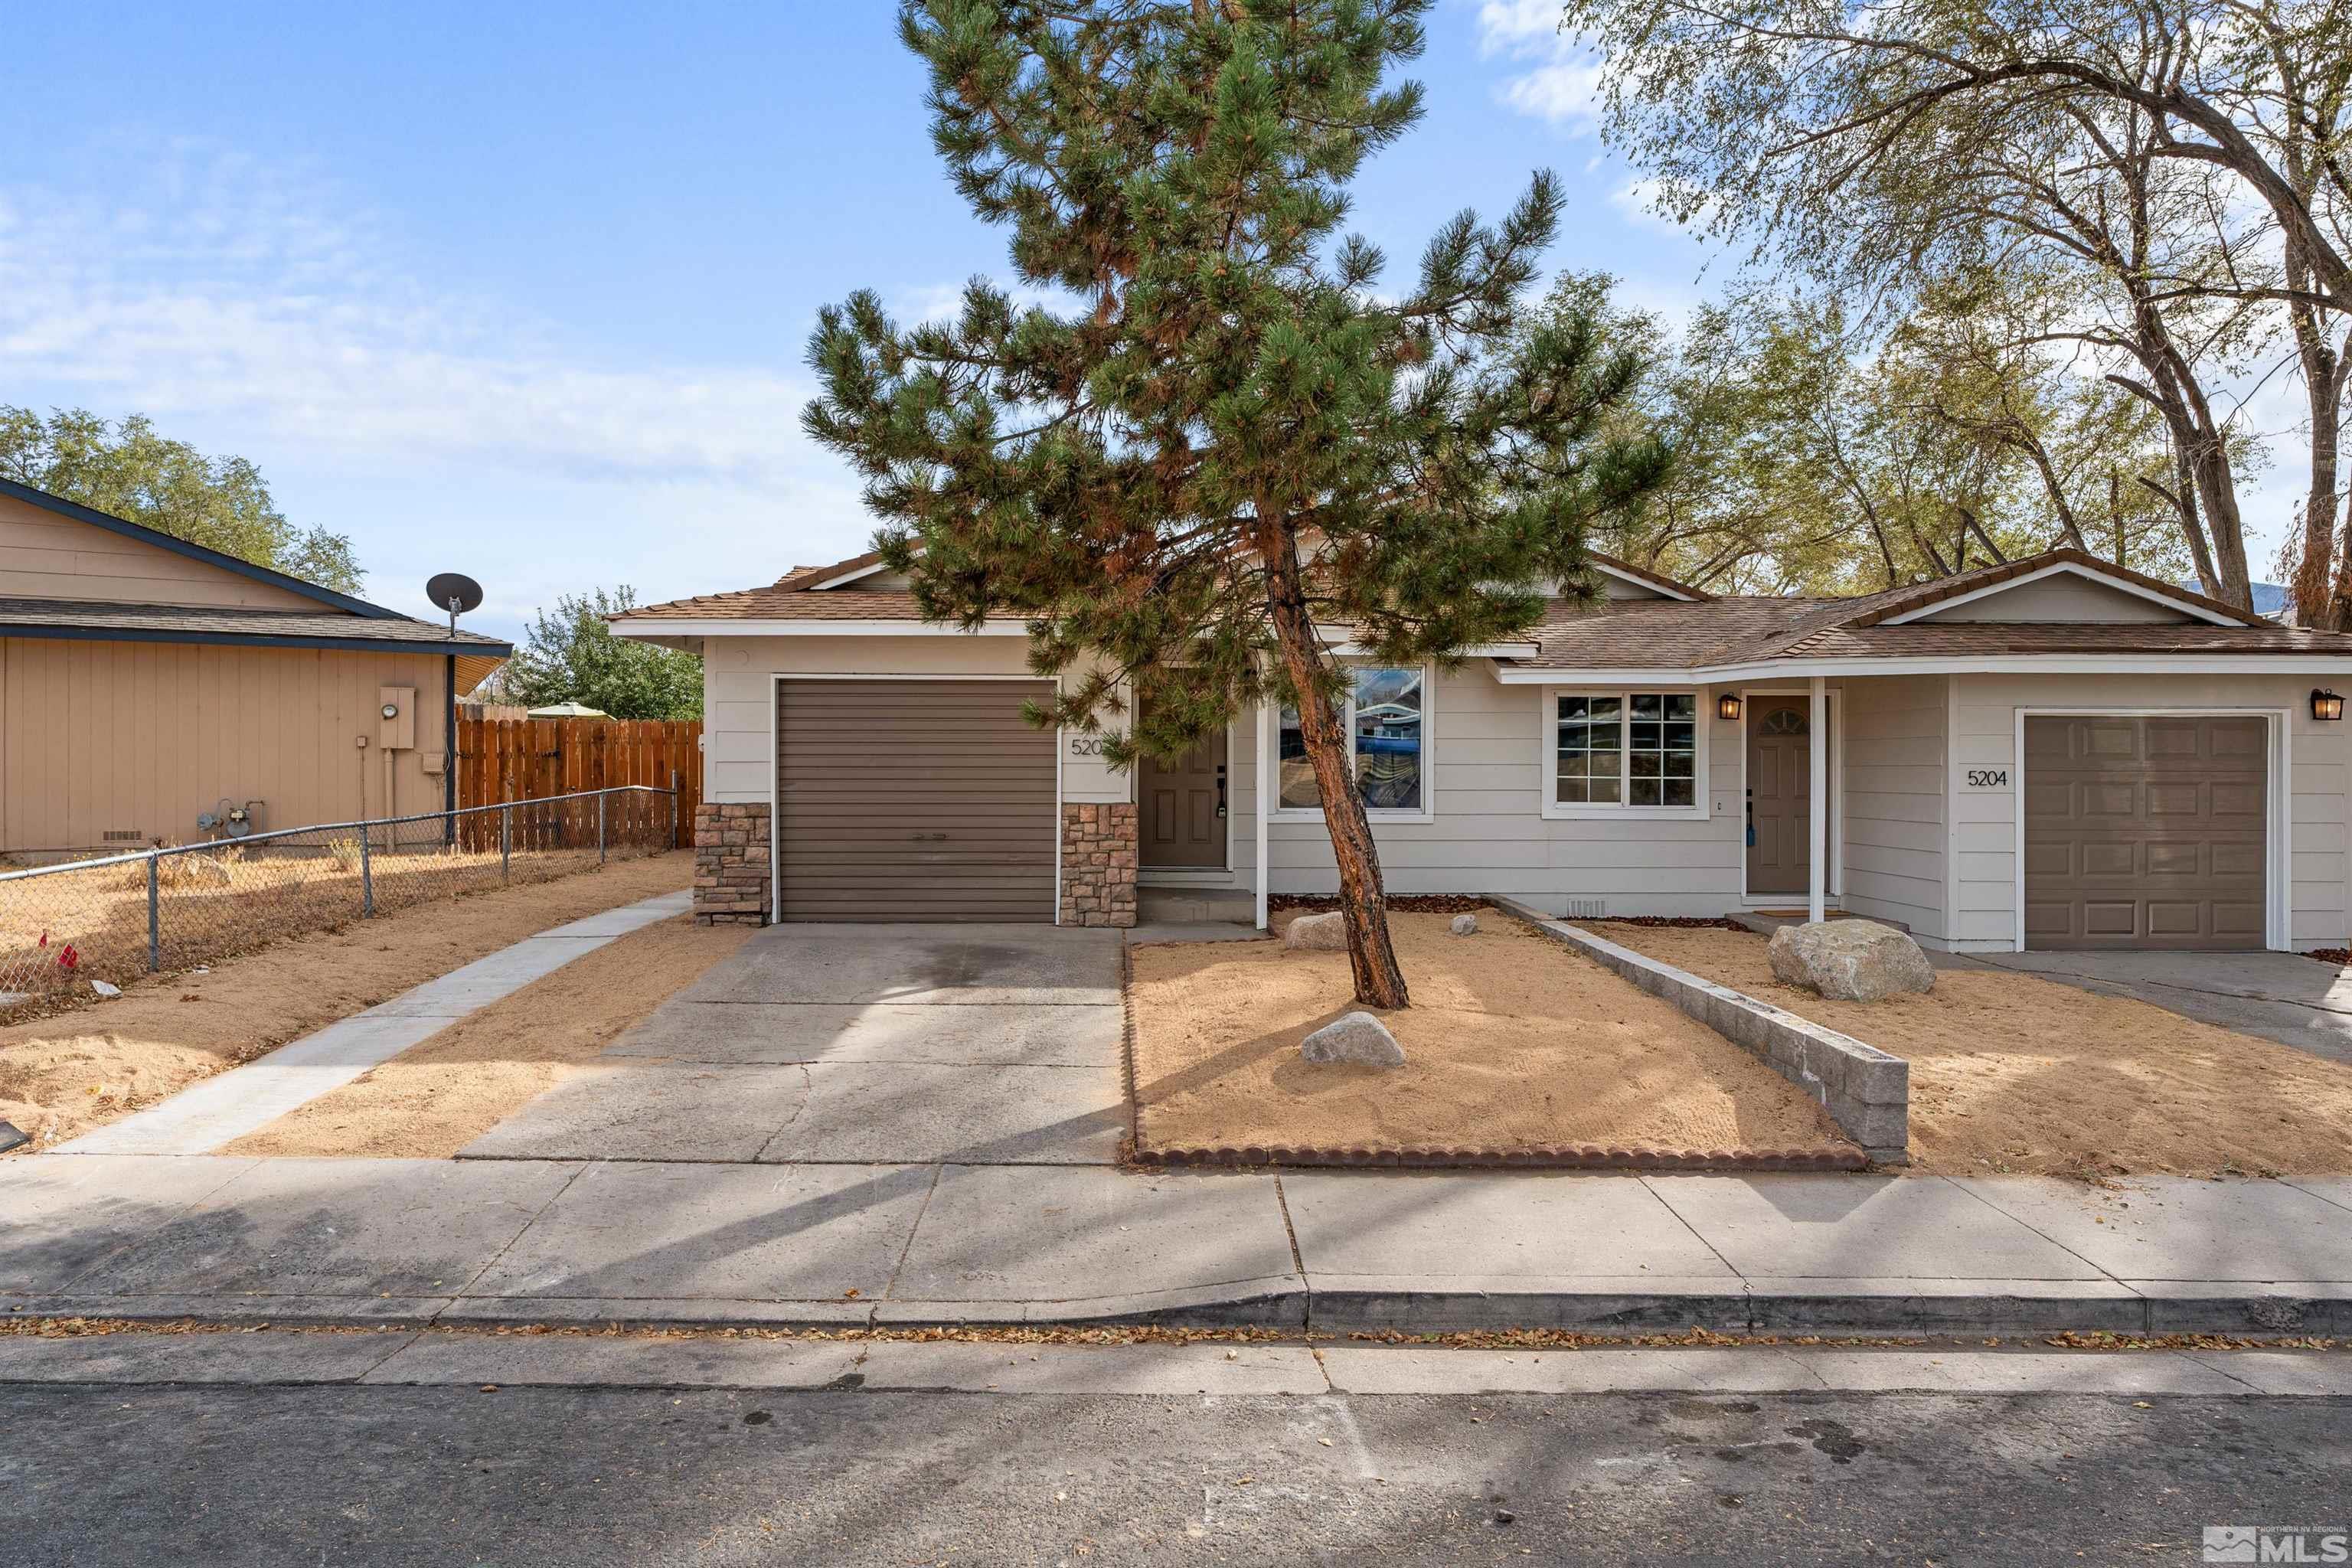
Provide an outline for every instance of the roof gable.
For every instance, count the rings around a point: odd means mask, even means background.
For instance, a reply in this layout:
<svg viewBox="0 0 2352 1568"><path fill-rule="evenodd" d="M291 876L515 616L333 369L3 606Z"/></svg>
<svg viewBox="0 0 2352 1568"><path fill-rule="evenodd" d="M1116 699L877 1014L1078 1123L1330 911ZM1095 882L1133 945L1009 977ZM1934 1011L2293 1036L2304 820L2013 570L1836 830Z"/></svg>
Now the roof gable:
<svg viewBox="0 0 2352 1568"><path fill-rule="evenodd" d="M245 580L292 597L344 614L373 619L407 618L397 612L209 548L15 481L0 479L0 496L18 501L55 517L101 530L115 536Z"/></svg>
<svg viewBox="0 0 2352 1568"><path fill-rule="evenodd" d="M1664 599L1688 602L1710 602L1714 595L1699 588L1598 552L1588 552L1588 559L1601 579L1604 596L1613 599Z"/></svg>
<svg viewBox="0 0 2352 1568"><path fill-rule="evenodd" d="M2014 624L2200 624L2231 626L2268 626L2264 617L2074 550L2058 550L1872 597L1859 613L1837 623L1849 629L1925 622Z"/></svg>

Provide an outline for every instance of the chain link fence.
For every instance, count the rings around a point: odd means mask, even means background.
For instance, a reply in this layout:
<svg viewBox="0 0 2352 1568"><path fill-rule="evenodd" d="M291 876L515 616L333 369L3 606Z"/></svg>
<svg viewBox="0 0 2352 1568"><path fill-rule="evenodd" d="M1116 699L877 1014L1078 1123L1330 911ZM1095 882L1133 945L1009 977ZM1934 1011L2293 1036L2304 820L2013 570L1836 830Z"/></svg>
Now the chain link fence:
<svg viewBox="0 0 2352 1568"><path fill-rule="evenodd" d="M281 938L472 892L561 877L620 857L662 852L677 842L678 797L675 790L631 785L442 812L285 830L0 873L0 1017L57 1001L94 981L120 984L142 973L184 969L258 948Z"/></svg>

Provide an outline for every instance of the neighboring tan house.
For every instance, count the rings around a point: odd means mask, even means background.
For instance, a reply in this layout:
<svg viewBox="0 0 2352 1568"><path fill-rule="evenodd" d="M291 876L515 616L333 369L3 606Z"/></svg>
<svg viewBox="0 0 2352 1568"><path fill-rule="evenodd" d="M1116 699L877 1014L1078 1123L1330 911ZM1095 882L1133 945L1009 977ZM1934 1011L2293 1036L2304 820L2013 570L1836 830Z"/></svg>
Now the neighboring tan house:
<svg viewBox="0 0 2352 1568"><path fill-rule="evenodd" d="M24 858L205 839L199 815L247 808L249 830L261 831L440 809L448 798L452 697L475 686L513 650L504 642L421 621L10 481L0 480L0 853Z"/></svg>
<svg viewBox="0 0 2352 1568"><path fill-rule="evenodd" d="M1524 640L1478 650L1456 670L1361 668L1347 714L1391 891L1513 895L1561 915L1712 917L1748 908L1841 909L1900 922L1931 948L2314 948L2347 940L2347 739L2336 690L2352 679L2352 637L2289 628L2077 552L2060 552L1861 598L1720 597L1612 560L1595 563L1605 600L1555 607ZM1026 675L1024 626L1014 617L970 634L920 621L909 595L870 555L750 590L643 607L615 618L616 631L704 656L708 779L697 896L711 917L800 920L1021 920L1123 925L1134 918L1137 882L1239 900L1335 891L1336 871L1292 719L1255 710L1182 761L1111 772L1089 734L1033 731L1018 710L1045 683Z"/></svg>

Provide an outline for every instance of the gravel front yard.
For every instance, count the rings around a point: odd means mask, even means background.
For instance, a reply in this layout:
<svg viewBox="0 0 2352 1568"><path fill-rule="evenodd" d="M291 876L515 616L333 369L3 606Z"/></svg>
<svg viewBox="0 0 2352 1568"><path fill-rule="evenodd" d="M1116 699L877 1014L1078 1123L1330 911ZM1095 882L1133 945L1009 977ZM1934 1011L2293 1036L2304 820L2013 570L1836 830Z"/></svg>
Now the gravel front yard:
<svg viewBox="0 0 2352 1568"><path fill-rule="evenodd" d="M344 1086L221 1148L222 1154L446 1159L557 1083L574 1065L596 1058L620 1034L742 944L752 930L743 926L699 927L684 914L622 936L457 1022Z"/></svg>
<svg viewBox="0 0 2352 1568"><path fill-rule="evenodd" d="M1604 921L1582 922L1597 935L1749 994L1909 1060L1911 1149L1915 1168L1958 1174L2334 1173L2352 1171L2352 1069L2281 1045L2200 1023L2149 1004L2104 996L2012 971L1938 970L1933 993L1872 1003L1832 1002L1772 978L1764 938L1728 929L1664 929Z"/></svg>
<svg viewBox="0 0 2352 1568"><path fill-rule="evenodd" d="M1144 1150L1208 1146L1517 1149L1573 1144L1672 1149L1852 1149L1832 1123L1794 1088L1738 1047L1591 963L1491 910L1473 937L1452 937L1445 914L1391 915L1414 1005L1384 1018L1409 1058L1401 1069L1302 1062L1300 1039L1353 1007L1346 953L1286 952L1273 941L1138 946L1132 952L1139 1142Z"/></svg>
<svg viewBox="0 0 2352 1568"><path fill-rule="evenodd" d="M679 889L691 876L691 855L672 854L619 862L575 876L416 906L334 931L291 937L244 956L215 963L207 972L142 977L128 984L121 997L0 1029L0 1115L36 1138L26 1152L69 1139L452 970L500 947L566 921Z"/></svg>

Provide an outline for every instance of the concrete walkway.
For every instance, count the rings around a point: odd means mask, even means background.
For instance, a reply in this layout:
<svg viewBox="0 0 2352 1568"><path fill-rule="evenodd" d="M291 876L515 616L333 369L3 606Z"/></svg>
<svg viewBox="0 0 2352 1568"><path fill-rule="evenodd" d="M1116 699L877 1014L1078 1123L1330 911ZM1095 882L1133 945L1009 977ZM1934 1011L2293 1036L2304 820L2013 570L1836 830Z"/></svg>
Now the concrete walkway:
<svg viewBox="0 0 2352 1568"><path fill-rule="evenodd" d="M1950 956L1948 966L2000 968L2035 974L2101 994L2140 1000L2211 1025L2263 1037L2352 1066L2352 973L2301 954L2283 952L2027 952Z"/></svg>
<svg viewBox="0 0 2352 1568"><path fill-rule="evenodd" d="M471 1013L628 932L686 911L691 893L682 890L607 910L541 932L281 1047L260 1059L202 1081L155 1105L59 1146L62 1154L194 1154L218 1148L343 1085Z"/></svg>
<svg viewBox="0 0 2352 1568"><path fill-rule="evenodd" d="M0 1310L13 1313L291 1321L867 1324L1142 1321L1419 1331L1534 1326L1623 1331L1698 1325L1727 1331L2006 1333L2055 1329L2352 1334L2352 1179L2213 1182L2157 1178L2102 1190L2049 1179L1900 1176L1321 1173L1133 1173L1105 1166L372 1161L41 1154L0 1164Z"/></svg>

